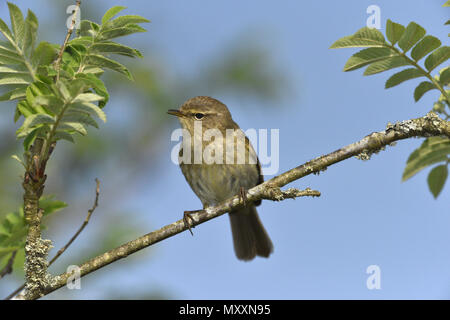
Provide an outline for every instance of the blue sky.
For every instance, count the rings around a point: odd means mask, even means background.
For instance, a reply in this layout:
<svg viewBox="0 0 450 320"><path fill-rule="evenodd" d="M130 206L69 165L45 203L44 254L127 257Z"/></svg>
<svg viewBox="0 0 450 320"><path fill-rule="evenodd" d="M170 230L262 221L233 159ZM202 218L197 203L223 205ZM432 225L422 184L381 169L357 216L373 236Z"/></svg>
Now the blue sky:
<svg viewBox="0 0 450 320"><path fill-rule="evenodd" d="M247 264L235 259L227 215L220 217L195 228L193 237L186 232L155 245L151 256L143 257L128 270L125 260L111 274L117 275L89 285L90 275L82 280L85 287L80 296L87 298L100 298L105 290L122 290L131 292L137 287L159 289L181 299L450 299L450 195L448 185L437 200L433 199L426 185L427 169L403 184L400 178L408 156L422 141L417 139L400 142L366 162L351 159L332 166L324 173L307 177L293 183L294 187L319 189L322 194L321 198L289 200L279 203L265 202L257 208L276 248L270 259L257 259ZM329 46L339 38L353 33L366 24L368 6L374 4L380 7L383 34L386 18L404 24L414 21L448 45L449 27L443 25L450 15L450 8L441 8L443 1L416 0L412 1L366 1L362 0L330 1L225 1L142 1L101 1L105 7L115 4L127 5L129 13L138 13L152 20L147 33L138 37L148 45L143 52L157 46L179 75L194 74L202 65L203 61L241 35L248 33L256 36L275 58L276 64L288 75L289 87L283 102L272 108L260 108L260 101L248 99L243 101L230 94L216 97L228 105L234 119L243 128L280 128L280 173L321 155L363 138L366 134L384 129L387 123L423 116L437 97L436 92L430 92L418 103L414 103L412 92L419 79L385 91L384 86L388 73L364 78L361 70L348 73L341 72L346 61L354 49L329 50ZM168 134L161 167L157 176L149 175L147 181L132 198L124 199L122 206L131 208L140 226L149 232L181 218L182 211L199 209L201 204L190 189L177 166L170 163L170 152L173 145ZM381 290L366 289L366 267L377 264L381 270ZM37 3L20 1L21 8L31 7L40 16L44 13ZM178 127L177 122L171 122L167 132ZM209 95L200 90L197 95ZM3 2L0 11L6 10Z"/></svg>

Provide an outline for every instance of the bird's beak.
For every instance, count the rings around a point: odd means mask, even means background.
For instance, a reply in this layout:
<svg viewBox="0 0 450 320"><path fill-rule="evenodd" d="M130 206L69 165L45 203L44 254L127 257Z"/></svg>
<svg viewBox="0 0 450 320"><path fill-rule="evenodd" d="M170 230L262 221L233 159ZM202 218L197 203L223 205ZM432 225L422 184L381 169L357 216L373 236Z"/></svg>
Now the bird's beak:
<svg viewBox="0 0 450 320"><path fill-rule="evenodd" d="M184 117L185 115L184 113L179 110L173 109L169 109L167 112L168 114L173 115L179 117Z"/></svg>

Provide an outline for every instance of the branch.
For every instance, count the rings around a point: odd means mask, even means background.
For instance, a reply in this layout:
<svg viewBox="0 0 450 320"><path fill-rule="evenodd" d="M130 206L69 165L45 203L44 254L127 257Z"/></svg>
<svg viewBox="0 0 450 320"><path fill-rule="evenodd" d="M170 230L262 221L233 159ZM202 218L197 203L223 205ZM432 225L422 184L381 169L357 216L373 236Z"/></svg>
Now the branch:
<svg viewBox="0 0 450 320"><path fill-rule="evenodd" d="M96 183L96 194L94 203L93 207L89 210L88 209L88 214L83 223L78 230L65 246L61 248L49 263L49 266L59 258L67 249L74 241L84 229L87 225L93 213L98 206L98 201L100 193L100 181L97 179L95 179Z"/></svg>
<svg viewBox="0 0 450 320"><path fill-rule="evenodd" d="M60 65L62 58L64 52L68 42L72 34L74 29L75 29L77 12L78 12L81 2L82 1L77 0L76 3L76 7L74 11L73 12L73 18L71 22L71 24L69 28L62 46L61 47L57 58L55 62L55 68L57 72L57 81L59 80L60 76Z"/></svg>
<svg viewBox="0 0 450 320"><path fill-rule="evenodd" d="M431 112L424 117L390 124L383 131L372 133L361 140L330 153L314 159L269 180L249 190L246 195L247 200L252 202L262 199L281 200L299 195L306 196L316 196L320 193L308 189L303 191L292 189L281 191L280 187L313 173L318 173L324 170L329 166L354 156L362 155L366 158L396 141L414 137L445 136L450 138L450 122L441 119L435 113ZM182 219L155 231L147 234L98 256L80 265L80 275L84 276L116 261L124 258L133 253L189 229ZM192 227L217 217L237 208L242 205L242 197L238 195L217 205L191 215L192 219ZM63 273L53 279L52 283L45 288L44 295L48 294L65 285L71 274ZM27 297L34 299L39 298L39 295L34 294Z"/></svg>

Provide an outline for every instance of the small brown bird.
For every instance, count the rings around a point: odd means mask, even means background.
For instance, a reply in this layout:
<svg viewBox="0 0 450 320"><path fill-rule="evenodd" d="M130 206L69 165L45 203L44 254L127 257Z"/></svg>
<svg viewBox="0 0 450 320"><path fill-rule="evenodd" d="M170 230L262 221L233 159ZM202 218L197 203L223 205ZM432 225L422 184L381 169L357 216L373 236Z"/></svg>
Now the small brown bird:
<svg viewBox="0 0 450 320"><path fill-rule="evenodd" d="M263 182L260 163L254 150L248 139L239 127L233 120L227 106L215 99L205 96L198 96L188 100L181 106L180 110L168 110L169 114L177 116L185 132L182 140L190 139L190 158L188 152L189 141L183 141L182 147L179 154L180 167L189 185L202 202L204 208L215 205L222 201L239 194L243 197L245 203L245 191ZM256 256L269 257L273 250L273 245L267 233L258 216L255 206L259 205L261 201L253 203L246 203L245 206L229 213L235 252L238 259L243 260L251 260ZM194 155L197 146L202 146L201 163L198 162L198 155ZM215 161L206 159L205 150L213 150L209 156ZM244 141L240 149L238 142L240 137ZM230 135L230 131L232 140L224 138ZM201 124L201 133L197 130ZM186 158L192 160L183 163ZM204 138L207 134L211 139ZM223 138L218 137L218 132ZM189 137L185 137L187 132Z"/></svg>

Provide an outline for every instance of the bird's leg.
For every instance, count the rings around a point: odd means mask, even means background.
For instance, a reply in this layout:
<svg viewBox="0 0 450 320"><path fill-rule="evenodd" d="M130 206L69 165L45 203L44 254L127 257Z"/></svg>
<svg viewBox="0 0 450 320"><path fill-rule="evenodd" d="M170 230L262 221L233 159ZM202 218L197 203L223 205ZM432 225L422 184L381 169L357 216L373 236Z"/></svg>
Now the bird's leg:
<svg viewBox="0 0 450 320"><path fill-rule="evenodd" d="M202 211L204 210L195 210L193 211L184 211L183 218L184 223L187 227L189 230L192 236L193 236L193 233L191 228L191 224L188 220L189 218L192 222L196 222L195 221L191 215L195 213L197 213ZM193 229L196 226L192 226Z"/></svg>
<svg viewBox="0 0 450 320"><path fill-rule="evenodd" d="M247 192L244 187L240 187L239 197L245 207L247 204L247 198L246 194Z"/></svg>

